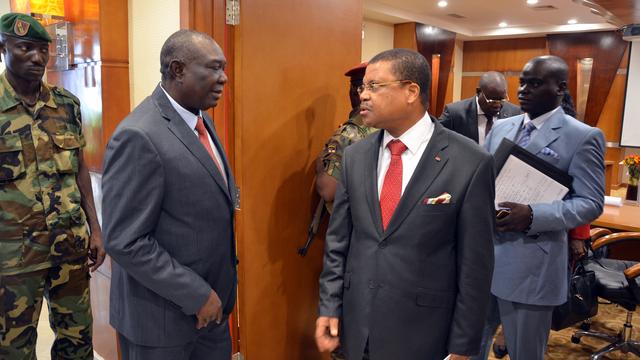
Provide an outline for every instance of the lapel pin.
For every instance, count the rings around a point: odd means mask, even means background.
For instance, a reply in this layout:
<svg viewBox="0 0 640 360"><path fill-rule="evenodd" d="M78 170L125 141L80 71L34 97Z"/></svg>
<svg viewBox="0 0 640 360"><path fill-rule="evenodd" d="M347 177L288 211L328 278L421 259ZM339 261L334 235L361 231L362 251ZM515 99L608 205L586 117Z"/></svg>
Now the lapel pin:
<svg viewBox="0 0 640 360"><path fill-rule="evenodd" d="M437 162L441 161L441 159L439 155L437 155L436 154L435 159Z"/></svg>

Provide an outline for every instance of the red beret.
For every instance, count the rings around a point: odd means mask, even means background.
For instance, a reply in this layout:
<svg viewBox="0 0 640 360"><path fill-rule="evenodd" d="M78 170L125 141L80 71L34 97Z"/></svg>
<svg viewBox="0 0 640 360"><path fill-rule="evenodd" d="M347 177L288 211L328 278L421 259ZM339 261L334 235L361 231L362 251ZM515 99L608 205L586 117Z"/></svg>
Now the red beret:
<svg viewBox="0 0 640 360"><path fill-rule="evenodd" d="M354 78L354 77L359 78L363 78L365 73L368 63L369 62L365 61L349 70L343 74L346 76Z"/></svg>

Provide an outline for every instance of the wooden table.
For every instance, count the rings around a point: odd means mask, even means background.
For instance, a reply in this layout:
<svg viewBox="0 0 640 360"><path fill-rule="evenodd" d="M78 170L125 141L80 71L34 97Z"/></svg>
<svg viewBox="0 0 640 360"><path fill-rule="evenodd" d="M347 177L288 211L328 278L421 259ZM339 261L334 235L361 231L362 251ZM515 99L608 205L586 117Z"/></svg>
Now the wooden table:
<svg viewBox="0 0 640 360"><path fill-rule="evenodd" d="M624 205L620 207L605 205L602 215L592 223L592 226L605 227L617 231L629 231L640 232L640 206L630 205Z"/></svg>
<svg viewBox="0 0 640 360"><path fill-rule="evenodd" d="M636 205L624 205L620 207L605 205L602 215L592 223L592 227L603 227L608 228L615 232L629 231L640 232L640 207ZM640 243L637 241L625 241L608 246L608 257L614 259L636 261L640 260Z"/></svg>

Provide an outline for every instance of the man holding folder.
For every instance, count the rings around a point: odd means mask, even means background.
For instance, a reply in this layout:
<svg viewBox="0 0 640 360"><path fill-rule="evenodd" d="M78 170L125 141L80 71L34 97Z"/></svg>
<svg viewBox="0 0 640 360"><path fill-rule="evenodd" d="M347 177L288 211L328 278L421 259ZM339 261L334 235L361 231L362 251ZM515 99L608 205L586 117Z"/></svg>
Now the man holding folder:
<svg viewBox="0 0 640 360"><path fill-rule="evenodd" d="M511 359L543 359L550 328L553 307L565 303L568 289L568 258L567 231L579 225L589 223L602 213L604 198L604 136L599 129L588 126L565 114L560 106L563 95L567 90L568 67L562 59L554 56L541 56L530 60L525 66L521 75L518 96L521 108L526 114L506 119L494 127L485 144L487 150L494 154L504 138L511 140L528 151L573 177L570 193L563 199L547 203L522 204L507 202L498 205L510 210L509 216L497 220L497 234L494 242L495 252L495 267L491 289L504 329L507 346Z"/></svg>

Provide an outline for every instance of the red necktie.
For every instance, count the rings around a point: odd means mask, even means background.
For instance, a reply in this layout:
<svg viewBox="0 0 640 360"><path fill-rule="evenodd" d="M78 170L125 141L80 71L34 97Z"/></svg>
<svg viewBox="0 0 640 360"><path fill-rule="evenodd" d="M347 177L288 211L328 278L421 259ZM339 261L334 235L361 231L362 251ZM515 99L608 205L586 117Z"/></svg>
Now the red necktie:
<svg viewBox="0 0 640 360"><path fill-rule="evenodd" d="M215 156L209 140L208 134L206 129L204 125L203 118L198 116L196 125L195 129L198 134L198 137L200 141L213 160L226 182L226 177L225 179L224 173L221 166Z"/></svg>
<svg viewBox="0 0 640 360"><path fill-rule="evenodd" d="M401 198L403 167L401 156L403 152L407 150L407 146L399 140L392 140L387 145L391 153L391 159L388 170L386 172L380 196L380 206L383 225L383 229L386 230L390 220Z"/></svg>

